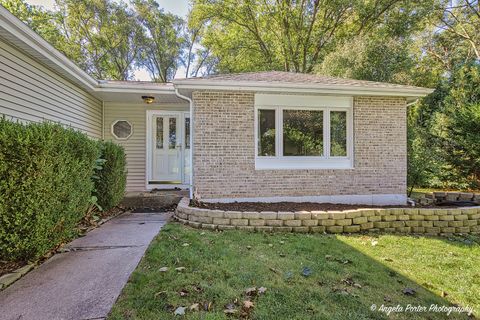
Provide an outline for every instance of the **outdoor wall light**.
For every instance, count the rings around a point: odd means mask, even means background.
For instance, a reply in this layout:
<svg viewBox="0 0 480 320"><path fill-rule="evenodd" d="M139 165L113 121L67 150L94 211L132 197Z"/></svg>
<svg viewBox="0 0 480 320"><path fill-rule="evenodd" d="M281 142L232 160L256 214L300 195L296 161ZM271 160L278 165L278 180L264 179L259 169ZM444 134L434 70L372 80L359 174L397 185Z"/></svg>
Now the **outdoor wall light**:
<svg viewBox="0 0 480 320"><path fill-rule="evenodd" d="M155 98L152 96L142 96L143 101L148 104L150 104L154 102Z"/></svg>

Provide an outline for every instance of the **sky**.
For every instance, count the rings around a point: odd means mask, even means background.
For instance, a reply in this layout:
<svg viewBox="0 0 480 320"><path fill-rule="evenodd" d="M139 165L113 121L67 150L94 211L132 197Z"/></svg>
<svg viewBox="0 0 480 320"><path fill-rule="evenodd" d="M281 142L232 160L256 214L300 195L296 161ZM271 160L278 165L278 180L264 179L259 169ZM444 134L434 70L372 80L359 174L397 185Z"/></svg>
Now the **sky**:
<svg viewBox="0 0 480 320"><path fill-rule="evenodd" d="M188 0L156 0L163 9L167 12L183 17L187 17L189 7ZM54 9L55 0L26 0L26 2L32 5L41 5L50 10ZM136 70L134 75L136 80L144 80L148 81L150 78L147 71L143 69L139 69L141 70ZM177 71L175 78L185 78L185 67L180 67Z"/></svg>

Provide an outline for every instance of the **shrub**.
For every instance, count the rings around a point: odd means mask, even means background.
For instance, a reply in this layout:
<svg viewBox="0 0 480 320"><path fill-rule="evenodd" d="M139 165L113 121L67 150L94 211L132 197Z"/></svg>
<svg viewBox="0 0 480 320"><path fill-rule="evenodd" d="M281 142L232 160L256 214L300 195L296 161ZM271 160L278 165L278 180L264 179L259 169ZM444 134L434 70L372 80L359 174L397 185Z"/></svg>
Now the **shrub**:
<svg viewBox="0 0 480 320"><path fill-rule="evenodd" d="M101 169L97 171L95 179L95 194L97 198L97 203L102 210L108 210L118 205L123 198L125 192L126 182L126 159L123 147L111 142L99 142L101 151L101 159L104 159Z"/></svg>
<svg viewBox="0 0 480 320"><path fill-rule="evenodd" d="M8 121L3 118L0 123L0 260L25 260L38 258L60 243L72 238L76 232L76 226L89 207L94 186L92 178L96 160L100 154L97 143L84 134L52 123L34 123L25 125Z"/></svg>

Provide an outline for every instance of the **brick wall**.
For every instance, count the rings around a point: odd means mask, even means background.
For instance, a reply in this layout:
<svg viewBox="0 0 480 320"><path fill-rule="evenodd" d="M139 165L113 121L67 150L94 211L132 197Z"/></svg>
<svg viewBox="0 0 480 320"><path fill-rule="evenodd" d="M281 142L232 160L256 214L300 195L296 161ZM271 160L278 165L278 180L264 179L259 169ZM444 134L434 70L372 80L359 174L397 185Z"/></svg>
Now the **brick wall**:
<svg viewBox="0 0 480 320"><path fill-rule="evenodd" d="M354 169L340 170L334 169L310 170L255 170L254 155L255 151L254 136L254 92L213 91L197 91L193 93L194 107L194 153L193 157L195 194L203 199L293 196L396 194L405 194L406 188L406 102L404 98L388 97L358 97L354 99L354 146L355 154Z"/></svg>

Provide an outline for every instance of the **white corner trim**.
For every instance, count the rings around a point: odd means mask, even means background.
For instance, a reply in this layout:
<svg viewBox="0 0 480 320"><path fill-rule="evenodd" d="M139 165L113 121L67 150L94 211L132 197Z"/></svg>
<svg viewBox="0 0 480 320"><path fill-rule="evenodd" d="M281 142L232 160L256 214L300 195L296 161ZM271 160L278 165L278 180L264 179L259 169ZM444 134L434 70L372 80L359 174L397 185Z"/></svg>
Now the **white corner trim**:
<svg viewBox="0 0 480 320"><path fill-rule="evenodd" d="M371 195L323 195L303 196L293 197L295 196L261 197L237 198L223 198L201 199L203 202L214 203L250 202L264 202L268 203L283 202L302 202L325 203L346 204L350 204L357 205L355 204L372 205L406 205L407 198L406 194L373 194Z"/></svg>

